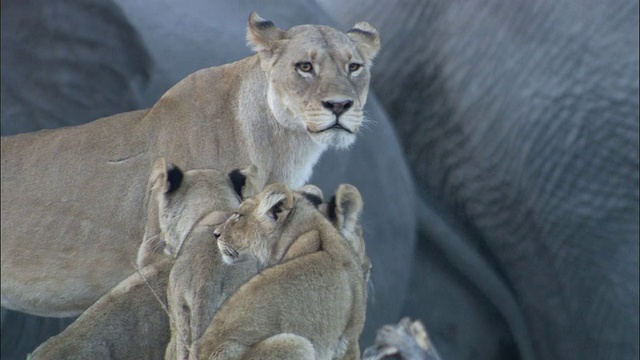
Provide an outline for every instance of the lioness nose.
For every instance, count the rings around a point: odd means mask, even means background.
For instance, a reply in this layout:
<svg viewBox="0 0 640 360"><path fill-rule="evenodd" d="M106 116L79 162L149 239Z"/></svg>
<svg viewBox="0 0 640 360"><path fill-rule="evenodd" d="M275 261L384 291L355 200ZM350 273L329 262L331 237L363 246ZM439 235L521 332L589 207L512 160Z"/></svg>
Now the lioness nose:
<svg viewBox="0 0 640 360"><path fill-rule="evenodd" d="M322 101L322 105L326 108L330 110L337 116L339 116L348 111L353 104L353 101L349 100L341 102L327 101Z"/></svg>

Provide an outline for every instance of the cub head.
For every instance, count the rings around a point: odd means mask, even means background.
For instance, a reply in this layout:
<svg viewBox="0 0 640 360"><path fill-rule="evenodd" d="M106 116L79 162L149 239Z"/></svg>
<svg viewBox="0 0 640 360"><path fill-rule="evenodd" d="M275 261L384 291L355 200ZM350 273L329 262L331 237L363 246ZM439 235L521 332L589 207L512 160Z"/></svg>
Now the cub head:
<svg viewBox="0 0 640 360"><path fill-rule="evenodd" d="M258 168L254 165L241 170L235 170L227 174L213 169L201 169L184 171L173 165L167 165L165 158L159 158L154 164L148 185L148 218L145 233L145 240L156 238L155 244L146 244L148 253L151 245L154 251L164 247L164 252L173 256L177 256L184 241L194 226L205 217L214 223L222 223L240 203L244 197L252 196L257 188L254 182L257 177ZM148 255L139 253L138 260L140 266L141 259Z"/></svg>
<svg viewBox="0 0 640 360"><path fill-rule="evenodd" d="M363 121L363 110L369 89L370 69L373 60L380 48L380 41L377 30L366 22L358 22L352 29L345 33L330 27L317 25L303 25L294 27L286 31L279 29L270 21L262 18L254 12L249 16L247 40L259 54L261 65L268 79L268 103L275 116L285 127L306 131L315 142L321 145L343 148L352 144Z"/></svg>
<svg viewBox="0 0 640 360"><path fill-rule="evenodd" d="M228 264L232 264L249 259L257 259L262 268L280 262L294 242L312 226L315 220L314 215L323 216L318 212L317 205L322 202L322 192L315 186L307 185L296 191L291 191L285 184L277 183L268 186L259 194L244 201L235 211L231 217L214 231L223 260Z"/></svg>

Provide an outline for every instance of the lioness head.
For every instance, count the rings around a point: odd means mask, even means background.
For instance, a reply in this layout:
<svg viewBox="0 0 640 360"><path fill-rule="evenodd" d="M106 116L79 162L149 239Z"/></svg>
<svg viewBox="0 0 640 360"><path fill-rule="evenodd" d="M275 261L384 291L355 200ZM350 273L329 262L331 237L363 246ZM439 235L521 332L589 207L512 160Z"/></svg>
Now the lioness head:
<svg viewBox="0 0 640 360"><path fill-rule="evenodd" d="M285 253L277 249L280 244L288 243L285 238L292 239L297 238L309 228L310 222L304 223L305 219L310 219L306 215L312 212L318 213L316 198L322 200L322 194L318 187L307 185L295 192L283 184L277 183L268 186L259 194L246 200L236 209L231 217L214 231L223 260L230 265L251 258L257 259L263 268L279 261Z"/></svg>
<svg viewBox="0 0 640 360"><path fill-rule="evenodd" d="M330 27L317 25L303 25L294 27L286 31L279 29L270 21L263 19L254 12L249 17L247 40L259 54L262 67L266 73L268 81L268 103L276 118L286 127L307 132L314 141L322 145L343 148L352 144L363 121L363 108L368 94L371 64L380 47L380 42L377 30L366 22L359 22L348 32L344 33Z"/></svg>
<svg viewBox="0 0 640 360"><path fill-rule="evenodd" d="M148 185L149 199L149 211L145 238L150 238L153 234L156 239L153 243L147 244L143 243L138 255L139 266L143 266L155 251L164 248L165 253L176 257L184 241L194 226L205 217L215 223L222 223L240 203L244 197L252 196L258 188L254 181L257 177L258 168L254 165L241 170L234 170L228 174L214 169L200 169L184 171L172 164L167 164L164 158L158 158L154 164Z"/></svg>

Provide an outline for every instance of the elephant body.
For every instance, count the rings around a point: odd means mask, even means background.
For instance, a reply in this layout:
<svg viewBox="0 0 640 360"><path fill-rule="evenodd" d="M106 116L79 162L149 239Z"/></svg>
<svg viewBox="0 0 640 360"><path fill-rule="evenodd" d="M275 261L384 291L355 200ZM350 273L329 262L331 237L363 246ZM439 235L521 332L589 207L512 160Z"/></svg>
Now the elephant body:
<svg viewBox="0 0 640 360"><path fill-rule="evenodd" d="M472 241L506 283L523 312L537 359L629 359L638 357L638 212L638 1L525 2L400 1L392 8L381 3L359 10L362 0L336 14L342 24L359 18L374 23L385 36L382 51L373 73L373 87L394 121L422 196L435 197L476 235ZM320 1L328 11L337 1ZM419 44L415 51L402 50Z"/></svg>

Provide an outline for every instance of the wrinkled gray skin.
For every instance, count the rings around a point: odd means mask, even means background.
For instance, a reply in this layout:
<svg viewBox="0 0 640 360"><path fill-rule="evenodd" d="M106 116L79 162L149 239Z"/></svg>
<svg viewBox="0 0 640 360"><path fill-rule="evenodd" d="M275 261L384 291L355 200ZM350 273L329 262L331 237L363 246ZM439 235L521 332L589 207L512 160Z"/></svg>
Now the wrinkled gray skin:
<svg viewBox="0 0 640 360"><path fill-rule="evenodd" d="M39 128L90 121L101 116L149 106L168 88L190 73L202 68L234 61L251 54L245 40L247 17L255 9L283 28L306 23L331 24L331 19L322 15L322 10L292 1L281 9L282 5L254 4L230 5L193 2L191 8L178 3L122 1L121 5L128 19L112 4L106 1L74 0L63 5L42 1L23 2L2 1L2 134L7 135ZM410 275L410 261L415 239L414 190L411 178L389 120L372 94L364 111L374 121L363 132L350 151L328 152L316 167L311 182L327 191L335 189L339 183L351 183L358 187L366 202L363 219L368 251L373 265L372 278L375 290L370 292L366 327L362 339L373 339L376 329L383 324L393 322L399 317ZM24 359L27 352L63 328L69 321L37 318L3 310L2 329L2 359ZM27 36L43 37L41 41L20 43L14 40ZM46 30L38 31L22 26L23 22L37 26L48 25ZM69 29L58 21L78 21L79 25ZM14 97L5 102L5 89L12 89ZM140 37L127 24L128 20ZM148 65L149 57L153 62L153 67ZM148 83L140 82L148 77Z"/></svg>
<svg viewBox="0 0 640 360"><path fill-rule="evenodd" d="M477 234L475 242L509 288L524 317L536 359L637 359L639 354L638 253L639 248L638 139L638 1L619 0L558 2L554 1L399 1L358 10L359 1L319 0L343 25L360 18L373 23L384 36L383 50L372 73L373 87L394 121L423 198L430 195L441 201L448 211ZM422 316L427 328L434 330L434 316ZM437 342L441 328L430 332ZM432 298L422 304L437 304Z"/></svg>
<svg viewBox="0 0 640 360"><path fill-rule="evenodd" d="M368 20L379 29L384 44L373 68L372 86L396 124L424 201L419 212L421 237L415 256L411 286L401 315L422 319L443 359L477 359L514 358L519 351L526 358L553 359L638 358L638 1L586 1L558 4L550 0L533 2L403 1L372 1L360 11L356 1L317 0L344 30L358 20ZM179 8L158 2L143 12L138 5L144 1L124 2L120 4L148 47L155 64L149 87L143 89L146 102L194 69L244 57L249 51L242 44L243 28L236 27L254 9L282 27L309 22L332 24L327 19L306 15L317 8L314 2L257 6L195 1ZM373 279L376 286L369 307L374 312L396 302L382 296L403 286L410 257L381 268L379 252L374 255ZM392 168L385 175L378 166L395 166L396 158L373 153L349 161L356 171L343 179L360 187L374 179L385 185L397 181ZM365 220L370 240L372 226L384 221L412 221L385 197L384 187L372 184L370 195L365 194ZM5 2L2 6L2 130L5 135L5 118L13 110L5 100L7 41ZM2 359L10 350L34 348L14 345L16 326L8 327L3 314ZM56 114L79 108L77 101L52 96L36 98L46 104L56 104ZM124 96L132 84L107 79L98 93ZM361 342L365 347L374 342L370 321ZM390 231L379 234L393 245L403 235ZM20 340L29 339L45 329L34 326ZM120 66L120 73L131 75L134 62ZM108 113L122 112L123 102L112 103ZM323 161L346 156L345 152L325 154ZM316 175L329 171L325 161L315 168ZM50 69L38 78L59 80ZM40 87L22 88L24 94L38 93ZM398 245L386 250L390 255L405 250ZM134 43L120 43L131 55ZM224 49L224 55L213 49L213 41ZM79 72L70 74L88 80L92 77ZM331 190L338 184L331 181L322 188ZM383 121L369 110L369 115L382 125ZM384 323L395 323L401 316L396 315ZM355 150L366 138L358 139ZM21 60L15 66L29 65Z"/></svg>
<svg viewBox="0 0 640 360"><path fill-rule="evenodd" d="M1 62L2 79L1 84L2 117L1 127L3 135L84 123L88 120L136 109L141 106L140 97L151 72L151 59L138 35L117 5L109 1L67 0L54 6L48 5L46 0L2 1L1 30L2 47Z"/></svg>

